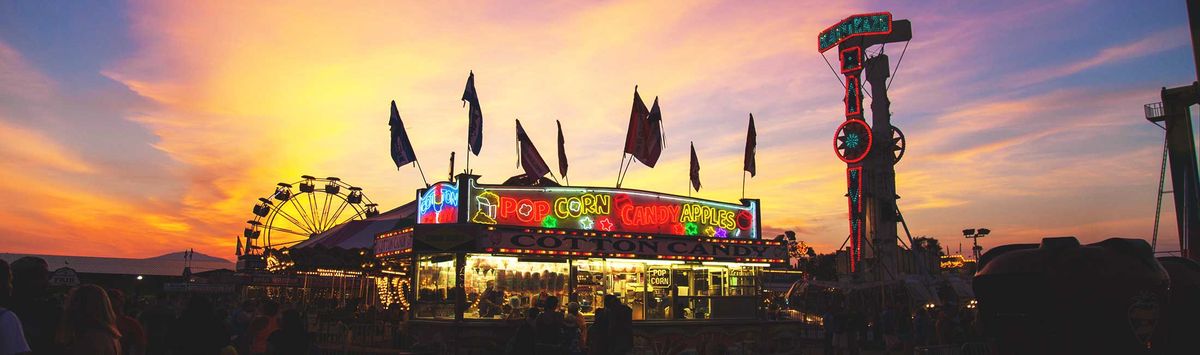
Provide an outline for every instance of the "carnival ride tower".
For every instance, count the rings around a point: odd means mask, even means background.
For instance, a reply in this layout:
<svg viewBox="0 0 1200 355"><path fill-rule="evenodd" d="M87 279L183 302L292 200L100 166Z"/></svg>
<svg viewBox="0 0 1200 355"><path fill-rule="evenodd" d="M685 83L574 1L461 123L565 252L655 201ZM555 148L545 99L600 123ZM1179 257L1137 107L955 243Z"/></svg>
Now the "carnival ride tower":
<svg viewBox="0 0 1200 355"><path fill-rule="evenodd" d="M1196 80L1189 85L1171 88L1162 88L1160 96L1162 101L1145 105L1145 118L1165 130L1163 154L1158 193L1158 204L1155 219L1152 241L1152 247L1157 248L1157 243L1162 205L1162 196L1167 193L1173 193L1180 250L1180 256L1196 261L1200 260L1200 215L1200 162L1197 158L1197 142L1193 132L1194 127L1192 122L1191 107L1200 103L1200 0L1187 0L1187 11L1192 42L1193 62L1196 72ZM1172 183L1172 190L1168 191L1163 189L1168 168Z"/></svg>
<svg viewBox="0 0 1200 355"><path fill-rule="evenodd" d="M868 56L867 49L873 46L897 42L905 42L911 39L911 23L906 20L893 21L890 13L883 12L850 16L818 34L818 50L821 54L837 46L840 72L844 79L844 97L845 121L837 128L833 144L836 156L848 165L846 170L849 232L847 239L850 273L863 273L874 280L889 280L899 277L898 258L899 253L897 223L901 221L896 204L895 165L903 155L906 144L902 132L891 124L890 102L887 93L891 73L889 59L881 47L876 55ZM872 122L869 126L864 117L862 81L870 83L871 111ZM863 263L864 259L872 259L873 263Z"/></svg>

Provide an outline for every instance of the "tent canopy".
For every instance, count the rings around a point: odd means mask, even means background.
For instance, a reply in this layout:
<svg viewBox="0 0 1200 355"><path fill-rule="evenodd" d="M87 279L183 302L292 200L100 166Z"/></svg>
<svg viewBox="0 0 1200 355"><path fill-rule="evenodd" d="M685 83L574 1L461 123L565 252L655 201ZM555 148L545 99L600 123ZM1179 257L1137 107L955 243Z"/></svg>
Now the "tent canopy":
<svg viewBox="0 0 1200 355"><path fill-rule="evenodd" d="M299 249L320 246L327 248L358 249L369 249L373 248L376 235L392 230L413 225L415 221L414 217L416 210L416 200L391 210L366 219L349 221L334 227L292 247Z"/></svg>

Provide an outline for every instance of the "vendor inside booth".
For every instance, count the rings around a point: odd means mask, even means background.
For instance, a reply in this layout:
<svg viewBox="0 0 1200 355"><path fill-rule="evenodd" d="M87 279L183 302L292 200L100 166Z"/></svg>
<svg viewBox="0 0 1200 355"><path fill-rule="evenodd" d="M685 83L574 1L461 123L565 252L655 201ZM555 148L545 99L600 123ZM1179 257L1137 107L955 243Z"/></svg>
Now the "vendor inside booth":
<svg viewBox="0 0 1200 355"><path fill-rule="evenodd" d="M593 315L605 296L614 295L633 310L634 320L700 320L757 318L761 301L761 269L786 262L787 253L783 242L761 239L759 201L744 198L739 205L629 189L548 186L479 185L476 175L459 175L456 182L440 182L417 192L416 226L379 234L375 247L376 255L386 263L415 265L407 283L415 286L403 291L416 319L513 319L551 295L561 299L560 304L577 303L583 315Z"/></svg>

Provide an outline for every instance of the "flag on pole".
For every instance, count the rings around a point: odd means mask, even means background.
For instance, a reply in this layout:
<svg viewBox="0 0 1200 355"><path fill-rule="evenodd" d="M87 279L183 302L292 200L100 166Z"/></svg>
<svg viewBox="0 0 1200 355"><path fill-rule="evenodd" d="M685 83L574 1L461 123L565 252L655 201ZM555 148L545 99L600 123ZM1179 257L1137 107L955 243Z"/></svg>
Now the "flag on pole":
<svg viewBox="0 0 1200 355"><path fill-rule="evenodd" d="M625 144L624 153L631 154L637 156L642 150L641 145L643 142L641 133L644 129L647 117L649 116L649 111L640 96L635 85L634 99L629 122Z"/></svg>
<svg viewBox="0 0 1200 355"><path fill-rule="evenodd" d="M692 187L698 192L701 188L700 175L699 177L700 168L696 152L694 148L694 142L691 145L690 172L690 179Z"/></svg>
<svg viewBox="0 0 1200 355"><path fill-rule="evenodd" d="M639 154L634 154L637 159L649 167L653 168L656 164L661 155L664 145L662 126L662 118L657 96L642 128L639 132L640 140L640 150Z"/></svg>
<svg viewBox="0 0 1200 355"><path fill-rule="evenodd" d="M472 71L469 76L462 98L464 105L470 104L469 114L468 143L471 153L478 156L482 146L483 138L483 117L476 89L474 83L474 76Z"/></svg>
<svg viewBox="0 0 1200 355"><path fill-rule="evenodd" d="M391 113L389 123L391 130L391 138L390 149L392 159L398 168L416 161L415 153L406 131L394 100L391 103Z"/></svg>
<svg viewBox="0 0 1200 355"><path fill-rule="evenodd" d="M567 176L568 166L568 162L567 157L565 151L565 140L562 129L560 121L556 120L558 131L557 144L558 142L558 163L560 175L565 178Z"/></svg>
<svg viewBox="0 0 1200 355"><path fill-rule="evenodd" d="M749 121L746 142L744 157L744 171L749 172L752 177L756 175L756 164L755 160L756 150L756 131L752 112L749 116Z"/></svg>
<svg viewBox="0 0 1200 355"><path fill-rule="evenodd" d="M519 148L519 162L525 172L526 176L533 179L535 181L550 172L550 168L541 156L518 120L516 120L516 131Z"/></svg>

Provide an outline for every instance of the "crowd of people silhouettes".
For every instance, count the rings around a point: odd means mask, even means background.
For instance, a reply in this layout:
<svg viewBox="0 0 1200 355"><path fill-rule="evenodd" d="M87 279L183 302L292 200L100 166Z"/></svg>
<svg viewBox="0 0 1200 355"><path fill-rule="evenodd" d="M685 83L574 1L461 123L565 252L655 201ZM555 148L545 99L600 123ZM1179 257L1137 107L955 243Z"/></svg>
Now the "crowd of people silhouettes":
<svg viewBox="0 0 1200 355"><path fill-rule="evenodd" d="M612 355L629 353L633 347L632 309L621 303L615 295L605 295L602 308L596 309L593 322L589 327L586 323L578 302L569 302L565 312L560 310L558 297L549 296L539 300L536 307L529 308L506 347L506 354L567 355Z"/></svg>
<svg viewBox="0 0 1200 355"><path fill-rule="evenodd" d="M121 290L104 288L90 283L72 288L61 301L50 291L48 265L42 258L26 257L14 261L11 265L0 259L0 355L28 354L129 355L157 354L180 355L291 354L319 354L314 336L308 331L302 313L297 309L281 307L279 303L270 300L237 302L232 299L216 299L197 294L186 296L161 296L153 303L135 313L127 311L132 303Z"/></svg>

